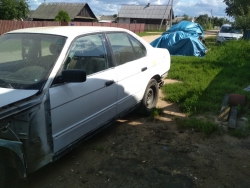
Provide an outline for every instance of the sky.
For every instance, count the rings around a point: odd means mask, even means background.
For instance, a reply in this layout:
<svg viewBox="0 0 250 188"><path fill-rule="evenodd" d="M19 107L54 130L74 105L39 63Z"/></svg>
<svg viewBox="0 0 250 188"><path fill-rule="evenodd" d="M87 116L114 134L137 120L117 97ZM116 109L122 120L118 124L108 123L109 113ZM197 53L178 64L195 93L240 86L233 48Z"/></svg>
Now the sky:
<svg viewBox="0 0 250 188"><path fill-rule="evenodd" d="M145 5L149 3L152 5L166 5L171 4L171 0L128 0L124 1L118 0L90 0L86 1L82 0L27 0L28 3L31 10L35 10L40 4L45 2L47 3L56 2L79 3L88 3L88 4L95 15L111 15L118 14L120 8L122 4L126 4ZM185 14L191 17L196 17L202 14L208 14L209 16L224 17L226 16L225 11L226 6L223 0L173 0L173 8L175 16L182 16Z"/></svg>

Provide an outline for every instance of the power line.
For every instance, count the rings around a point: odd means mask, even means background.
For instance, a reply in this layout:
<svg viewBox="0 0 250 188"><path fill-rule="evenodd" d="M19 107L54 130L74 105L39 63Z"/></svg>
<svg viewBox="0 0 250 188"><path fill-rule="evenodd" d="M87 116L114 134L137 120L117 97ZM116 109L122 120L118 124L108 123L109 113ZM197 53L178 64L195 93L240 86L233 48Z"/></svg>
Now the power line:
<svg viewBox="0 0 250 188"><path fill-rule="evenodd" d="M170 0L168 2L165 12L164 13L162 20L161 21L160 27L159 30L161 29L162 24L165 17L165 14L166 14L169 4ZM172 12L170 16L172 16ZM171 12L171 9L170 9L170 12ZM173 20L171 19L171 20ZM171 17L172 18L172 17Z"/></svg>

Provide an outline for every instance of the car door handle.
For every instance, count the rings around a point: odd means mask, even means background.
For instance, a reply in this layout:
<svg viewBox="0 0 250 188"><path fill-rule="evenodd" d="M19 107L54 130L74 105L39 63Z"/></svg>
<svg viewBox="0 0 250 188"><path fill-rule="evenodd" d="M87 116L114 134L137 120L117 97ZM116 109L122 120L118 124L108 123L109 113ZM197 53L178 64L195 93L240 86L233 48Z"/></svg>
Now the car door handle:
<svg viewBox="0 0 250 188"><path fill-rule="evenodd" d="M145 67L141 69L142 72L148 69L146 68L148 67Z"/></svg>
<svg viewBox="0 0 250 188"><path fill-rule="evenodd" d="M104 84L107 86L109 86L113 84L115 82L112 80L108 81Z"/></svg>

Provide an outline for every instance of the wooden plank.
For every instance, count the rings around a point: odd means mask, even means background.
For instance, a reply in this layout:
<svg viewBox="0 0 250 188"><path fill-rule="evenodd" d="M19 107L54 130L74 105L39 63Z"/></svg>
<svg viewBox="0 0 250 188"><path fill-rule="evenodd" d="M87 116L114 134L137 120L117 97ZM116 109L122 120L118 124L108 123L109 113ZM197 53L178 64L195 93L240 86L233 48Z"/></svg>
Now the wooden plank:
<svg viewBox="0 0 250 188"><path fill-rule="evenodd" d="M225 94L225 95L221 104L221 108L223 106L228 106L229 96L229 94Z"/></svg>
<svg viewBox="0 0 250 188"><path fill-rule="evenodd" d="M226 106L222 106L218 117L217 119L220 121L227 121L229 116L230 111L230 107Z"/></svg>
<svg viewBox="0 0 250 188"><path fill-rule="evenodd" d="M228 125L229 128L236 128L237 116L237 108L238 107L234 106L231 108L230 115Z"/></svg>

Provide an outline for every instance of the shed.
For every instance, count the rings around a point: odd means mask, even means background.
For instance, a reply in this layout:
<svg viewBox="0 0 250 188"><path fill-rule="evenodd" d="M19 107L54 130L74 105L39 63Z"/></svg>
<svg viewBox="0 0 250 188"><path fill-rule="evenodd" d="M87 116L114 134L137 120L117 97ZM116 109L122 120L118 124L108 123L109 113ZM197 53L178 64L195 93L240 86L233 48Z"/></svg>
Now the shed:
<svg viewBox="0 0 250 188"><path fill-rule="evenodd" d="M60 10L64 10L65 11L69 14L70 19L73 21L78 21L91 22L98 19L96 17L94 14L87 3L42 3L34 12L31 16L33 16L31 18L35 21L53 21Z"/></svg>
<svg viewBox="0 0 250 188"><path fill-rule="evenodd" d="M167 5L150 5L150 3L146 4L148 5L122 5L118 15L117 22L122 23L136 23L155 24L161 24L161 23L163 19L163 24L167 24L169 23L171 19L171 14L173 20L174 16L174 15L172 7Z"/></svg>
<svg viewBox="0 0 250 188"><path fill-rule="evenodd" d="M98 21L100 22L107 23L112 23L116 22L116 17L113 15L99 15L101 16L96 16L98 17Z"/></svg>

